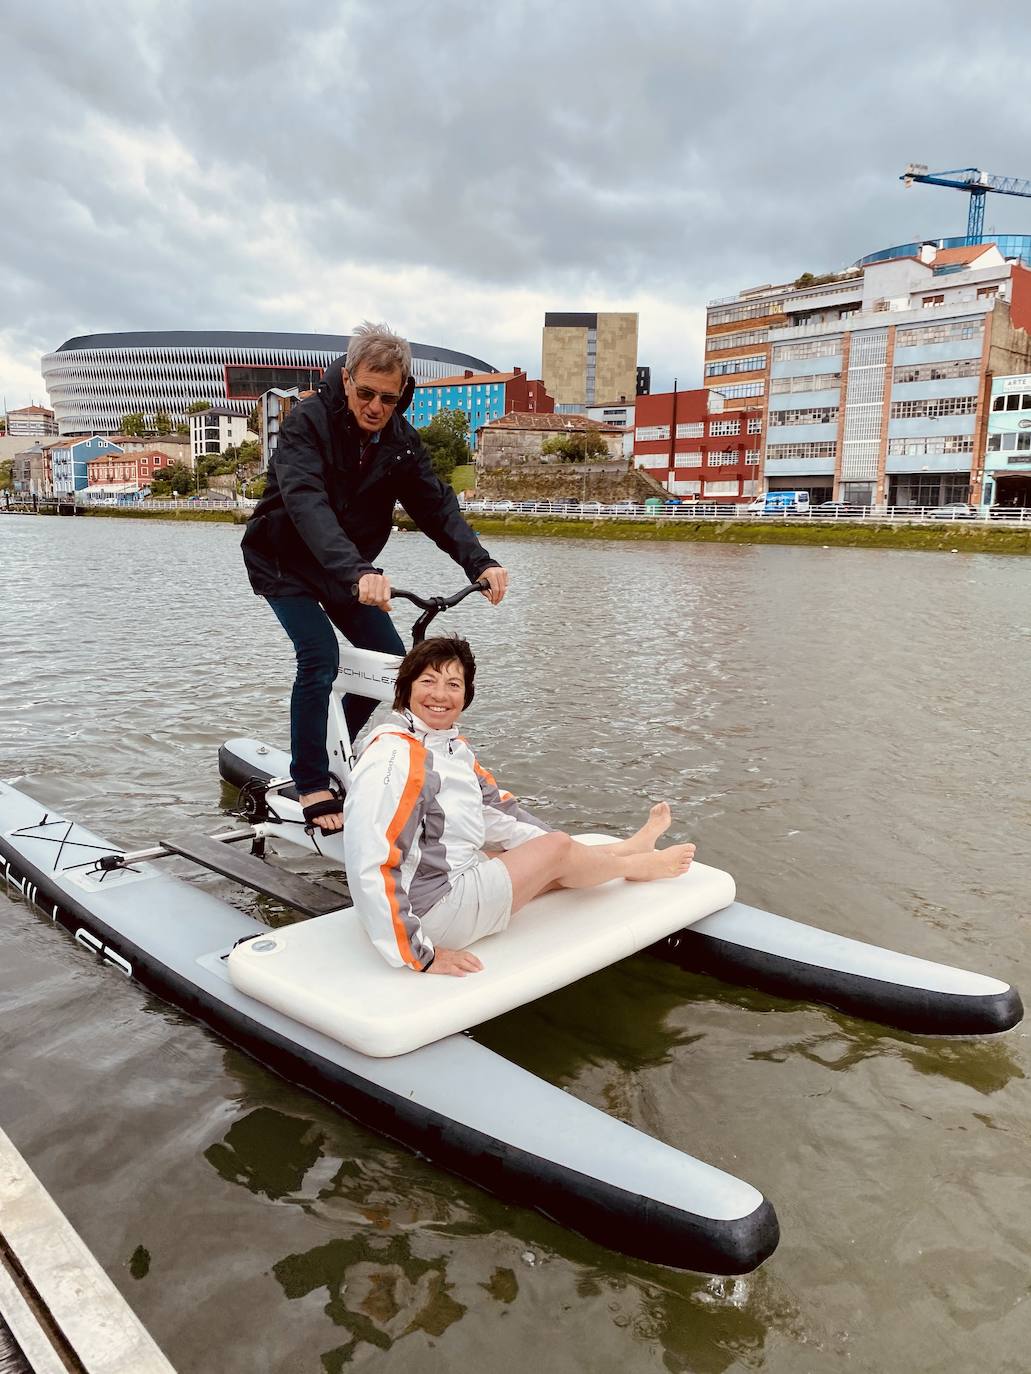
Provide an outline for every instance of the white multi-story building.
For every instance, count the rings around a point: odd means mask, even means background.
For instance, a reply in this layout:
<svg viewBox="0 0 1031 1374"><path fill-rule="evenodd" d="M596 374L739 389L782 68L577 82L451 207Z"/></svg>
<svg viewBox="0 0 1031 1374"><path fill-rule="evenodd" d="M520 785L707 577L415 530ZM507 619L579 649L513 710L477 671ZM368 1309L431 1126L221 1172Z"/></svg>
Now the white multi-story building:
<svg viewBox="0 0 1031 1374"><path fill-rule="evenodd" d="M212 406L206 410L189 415L190 445L193 462L207 455L223 453L230 446L238 447L247 439L255 440L259 437L249 430L247 417L240 415L228 406Z"/></svg>
<svg viewBox="0 0 1031 1374"><path fill-rule="evenodd" d="M765 414L761 480L765 489L808 489L813 501L836 499L862 504L931 505L979 499L984 468L988 379L995 374L1031 371L1031 272L1020 260L1007 260L994 243L944 249L928 243L895 257L876 254L846 272L743 293L739 306L721 301L710 310L705 385L722 392L731 406L763 404ZM748 318L737 319L735 308L749 310Z"/></svg>

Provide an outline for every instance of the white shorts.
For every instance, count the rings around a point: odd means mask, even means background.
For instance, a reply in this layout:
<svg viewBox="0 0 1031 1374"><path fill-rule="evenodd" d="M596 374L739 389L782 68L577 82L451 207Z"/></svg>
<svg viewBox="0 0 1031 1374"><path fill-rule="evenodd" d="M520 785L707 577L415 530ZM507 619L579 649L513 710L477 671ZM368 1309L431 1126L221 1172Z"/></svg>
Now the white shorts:
<svg viewBox="0 0 1031 1374"><path fill-rule="evenodd" d="M499 859L482 856L478 862L457 877L450 892L430 909L421 919L422 929L436 947L460 950L481 939L505 929L511 919L513 895L511 879L505 864Z"/></svg>

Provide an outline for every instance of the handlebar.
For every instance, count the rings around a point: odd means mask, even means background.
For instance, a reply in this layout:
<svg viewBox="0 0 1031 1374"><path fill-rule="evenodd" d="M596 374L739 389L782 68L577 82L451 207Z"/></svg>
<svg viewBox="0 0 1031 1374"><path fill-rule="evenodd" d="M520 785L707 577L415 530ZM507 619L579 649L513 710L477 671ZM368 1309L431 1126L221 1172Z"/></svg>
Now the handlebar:
<svg viewBox="0 0 1031 1374"><path fill-rule="evenodd" d="M488 584L483 580L470 584L448 598L438 597L424 598L412 592L398 588L391 588L391 598L405 598L424 611L432 610L436 613L455 606L473 592L485 590Z"/></svg>
<svg viewBox="0 0 1031 1374"><path fill-rule="evenodd" d="M474 592L486 590L488 584L481 580L468 585L449 597L436 597L424 598L415 593L399 588L391 588L391 598L404 598L422 610L423 613L414 624L412 630L412 639L413 647L423 641L427 629L434 618L443 611L453 607Z"/></svg>

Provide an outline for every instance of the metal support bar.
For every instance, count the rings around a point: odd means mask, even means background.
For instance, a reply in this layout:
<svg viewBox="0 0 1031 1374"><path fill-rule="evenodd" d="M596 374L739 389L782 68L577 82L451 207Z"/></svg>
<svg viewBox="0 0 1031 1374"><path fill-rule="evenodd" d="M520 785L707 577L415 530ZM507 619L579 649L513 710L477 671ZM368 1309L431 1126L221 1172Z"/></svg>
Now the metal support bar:
<svg viewBox="0 0 1031 1374"><path fill-rule="evenodd" d="M125 865L164 858L172 856L174 852L159 842L156 846L127 853L120 856L122 861ZM205 838L225 844L239 843L248 840L252 840L257 832L252 828L243 830L220 832Z"/></svg>

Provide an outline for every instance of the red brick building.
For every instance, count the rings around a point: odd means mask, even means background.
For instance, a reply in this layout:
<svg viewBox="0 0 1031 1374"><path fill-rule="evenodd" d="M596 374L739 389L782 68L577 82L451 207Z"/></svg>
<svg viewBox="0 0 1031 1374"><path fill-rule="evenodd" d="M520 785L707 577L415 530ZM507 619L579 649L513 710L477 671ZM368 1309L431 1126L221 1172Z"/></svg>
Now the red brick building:
<svg viewBox="0 0 1031 1374"><path fill-rule="evenodd" d="M760 404L744 409L725 410L722 396L710 389L697 389L636 397L634 441L634 464L664 486L671 494L685 500L715 500L727 503L749 501L755 494L762 439L763 411Z"/></svg>
<svg viewBox="0 0 1031 1374"><path fill-rule="evenodd" d="M114 485L139 488L147 487L155 475L163 468L169 467L177 460L161 450L152 449L131 453L108 453L87 462L87 479L89 488Z"/></svg>

